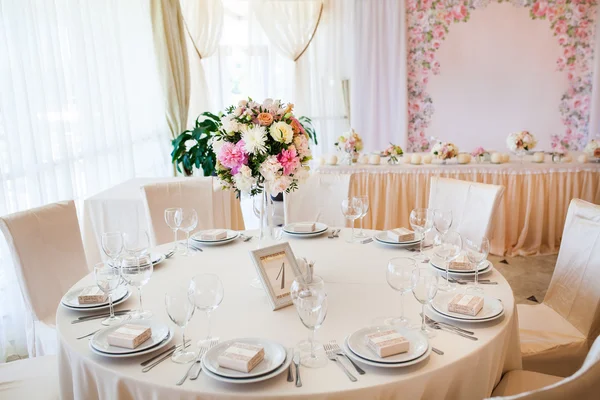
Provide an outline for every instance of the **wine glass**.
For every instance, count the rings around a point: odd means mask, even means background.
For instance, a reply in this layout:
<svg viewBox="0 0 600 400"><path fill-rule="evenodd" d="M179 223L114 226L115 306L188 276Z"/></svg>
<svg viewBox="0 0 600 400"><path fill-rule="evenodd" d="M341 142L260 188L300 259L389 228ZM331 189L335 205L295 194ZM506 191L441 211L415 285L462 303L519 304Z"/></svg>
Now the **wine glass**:
<svg viewBox="0 0 600 400"><path fill-rule="evenodd" d="M145 254L147 254L150 243L148 234L146 230L140 229L125 232L124 237L124 248L127 254L134 257L140 257Z"/></svg>
<svg viewBox="0 0 600 400"><path fill-rule="evenodd" d="M291 287L291 296L297 312L304 326L311 330L311 333L308 340L301 342L298 346L301 353L301 364L310 368L317 368L326 366L328 360L323 350L323 347L314 340L316 330L321 327L326 317L328 304L327 296L323 279L315 274L311 282L307 283L303 280L294 280Z"/></svg>
<svg viewBox="0 0 600 400"><path fill-rule="evenodd" d="M181 222L182 208L167 208L164 212L165 221L169 227L173 230L174 238L174 246L172 251L175 252L177 248L177 232L179 229Z"/></svg>
<svg viewBox="0 0 600 400"><path fill-rule="evenodd" d="M440 236L440 241L434 248L434 254L445 262L446 276L445 282L439 285L439 289L445 291L451 291L455 289L455 284L449 282L449 266L451 261L455 259L460 255L462 248L462 239L459 233L455 231L448 231L447 233Z"/></svg>
<svg viewBox="0 0 600 400"><path fill-rule="evenodd" d="M182 329L182 345L178 347L172 355L171 360L177 363L187 363L193 361L196 357L196 353L190 350L186 351L185 329L188 323L191 319L195 310L195 306L191 301L189 288L185 289L182 287L174 287L165 292L165 304L167 313L172 322Z"/></svg>
<svg viewBox="0 0 600 400"><path fill-rule="evenodd" d="M113 305L113 293L118 287L121 282L121 278L119 268L115 268L110 265L103 262L95 264L94 273L95 281L97 285L108 297L109 302L110 316L102 321L102 325L108 326L121 323L125 318L121 316L115 316Z"/></svg>
<svg viewBox="0 0 600 400"><path fill-rule="evenodd" d="M352 227L351 235L349 240L346 240L350 243L354 241L355 234L354 233L354 221L362 215L363 211L363 207L361 199L357 197L351 197L343 200L341 206L342 212L345 218L351 221Z"/></svg>
<svg viewBox="0 0 600 400"><path fill-rule="evenodd" d="M211 337L211 313L216 309L217 309L223 300L224 295L224 291L222 283L218 276L213 274L200 274L193 277L189 285L190 293L190 299L197 309L206 313L207 319L207 332L206 339L198 341L198 347L209 346L211 341L216 338Z"/></svg>
<svg viewBox="0 0 600 400"><path fill-rule="evenodd" d="M427 327L425 320L425 305L432 301L438 290L438 276L436 272L427 267L421 267L413 270L411 278L412 278L412 289L414 297L422 304L422 311L421 315L422 319L421 324L421 332L430 338L435 336L435 332Z"/></svg>
<svg viewBox="0 0 600 400"><path fill-rule="evenodd" d="M103 232L101 239L102 248L107 257L111 260L111 265L118 268L116 259L117 260L121 254L123 250L124 246L124 242L123 233L116 231L111 232Z"/></svg>
<svg viewBox="0 0 600 400"><path fill-rule="evenodd" d="M386 272L387 281L391 288L400 292L400 308L401 312L399 318L393 318L386 320L386 324L391 325L399 325L403 326L408 325L409 321L404 315L404 294L409 292L413 289L412 284L412 272L416 266L416 262L413 258L403 257L400 257L389 260Z"/></svg>
<svg viewBox="0 0 600 400"><path fill-rule="evenodd" d="M486 237L476 238L466 237L464 241L464 247L469 261L473 266L475 270L475 274L474 285L467 287L467 292L477 294L482 294L483 290L478 282L478 278L479 266L486 260L490 250L490 242Z"/></svg>
<svg viewBox="0 0 600 400"><path fill-rule="evenodd" d="M196 210L191 208L183 208L181 212L181 216L180 229L186 233L186 245L184 253L181 255L188 256L189 254L189 240L190 232L196 228L198 222L198 218Z"/></svg>
<svg viewBox="0 0 600 400"><path fill-rule="evenodd" d="M364 232L363 225L363 221L369 209L369 198L366 194L361 196L357 196L360 200L362 204L362 212L360 218L359 216L360 222L360 232L355 236L358 238L364 238L367 236Z"/></svg>
<svg viewBox="0 0 600 400"><path fill-rule="evenodd" d="M121 264L121 275L124 281L132 287L136 287L138 291L139 305L138 309L131 313L131 318L136 319L148 319L152 317L152 312L148 310L143 310L142 293L142 287L148 283L153 272L153 266L150 255L146 254L141 256L129 256L124 258Z"/></svg>
<svg viewBox="0 0 600 400"><path fill-rule="evenodd" d="M424 262L429 262L428 258L424 256L423 251L423 244L425 240L425 236L433 227L433 210L424 208L418 208L412 210L410 216L410 224L413 230L418 233L421 238L420 243L420 250L419 255L415 258Z"/></svg>
<svg viewBox="0 0 600 400"><path fill-rule="evenodd" d="M442 235L448 232L452 224L453 220L452 210L448 210L434 209L434 226L437 231Z"/></svg>

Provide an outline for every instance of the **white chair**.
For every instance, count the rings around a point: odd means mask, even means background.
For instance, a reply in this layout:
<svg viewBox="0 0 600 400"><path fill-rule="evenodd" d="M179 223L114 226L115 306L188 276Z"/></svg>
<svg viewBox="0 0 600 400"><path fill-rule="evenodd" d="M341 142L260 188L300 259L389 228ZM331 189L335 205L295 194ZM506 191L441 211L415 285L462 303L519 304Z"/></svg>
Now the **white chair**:
<svg viewBox="0 0 600 400"><path fill-rule="evenodd" d="M328 225L341 227L345 226L345 219L341 212L341 203L343 199L348 197L349 193L351 175L319 174L317 173L312 175L293 192L284 194L284 208L285 224L296 222L315 221L318 216L318 221Z"/></svg>
<svg viewBox="0 0 600 400"><path fill-rule="evenodd" d="M244 224L240 204L233 191L223 190L218 182L211 177L200 177L198 178L187 178L172 182L150 184L142 187L142 191L149 223L152 243L158 245L174 241L173 232L167 225L164 218L165 209L174 207L193 208L198 212L198 224L196 230L220 228L243 230Z"/></svg>
<svg viewBox="0 0 600 400"><path fill-rule="evenodd" d="M570 377L566 378L534 372L521 370L511 371L505 374L492 393L493 399L498 400L561 400L570 398L580 400L594 400L600 398L600 337L594 343L580 369Z"/></svg>
<svg viewBox="0 0 600 400"><path fill-rule="evenodd" d="M457 231L462 236L479 237L489 237L491 230L491 220L499 204L504 190L503 186L494 185L437 177L432 177L430 183L430 191L428 208L435 209L451 210L453 219L451 229Z"/></svg>
<svg viewBox="0 0 600 400"><path fill-rule="evenodd" d="M56 203L3 217L0 218L0 228L3 232L12 255L21 291L29 313L27 317L27 334L28 350L30 357L56 353L57 349L55 326L56 310L63 295L79 280L89 272L80 232L74 201Z"/></svg>
<svg viewBox="0 0 600 400"><path fill-rule="evenodd" d="M581 366L592 340L600 334L600 206L575 199L571 201L567 215L557 262L549 288L542 304L517 306L519 325L523 369L561 376L570 376Z"/></svg>
<svg viewBox="0 0 600 400"><path fill-rule="evenodd" d="M57 357L53 355L48 355L0 364L0 399L58 399L59 395L58 372Z"/></svg>

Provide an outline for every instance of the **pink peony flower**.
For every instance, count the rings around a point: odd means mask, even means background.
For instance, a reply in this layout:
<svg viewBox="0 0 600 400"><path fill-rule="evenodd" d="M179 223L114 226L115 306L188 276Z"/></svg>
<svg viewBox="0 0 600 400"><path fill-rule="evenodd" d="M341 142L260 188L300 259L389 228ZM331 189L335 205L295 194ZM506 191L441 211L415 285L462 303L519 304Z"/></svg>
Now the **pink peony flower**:
<svg viewBox="0 0 600 400"><path fill-rule="evenodd" d="M540 0L535 3L532 7L532 12L535 16L540 17L546 16L545 15L548 8L548 2L544 0Z"/></svg>
<svg viewBox="0 0 600 400"><path fill-rule="evenodd" d="M468 11L465 5L461 3L453 7L452 7L451 11L452 15L456 21L461 21L465 19L467 15Z"/></svg>
<svg viewBox="0 0 600 400"><path fill-rule="evenodd" d="M446 32L445 31L443 27L443 26L438 24L438 25L435 26L432 32L432 34L435 39L442 40L444 37Z"/></svg>
<svg viewBox="0 0 600 400"><path fill-rule="evenodd" d="M296 147L290 145L287 150L283 150L277 157L277 159L282 166L284 171L284 175L289 175L295 171L300 165L300 161L297 155Z"/></svg>
<svg viewBox="0 0 600 400"><path fill-rule="evenodd" d="M555 27L556 34L566 34L566 33L568 29L567 21L563 19L561 19L557 21Z"/></svg>
<svg viewBox="0 0 600 400"><path fill-rule="evenodd" d="M220 151L217 157L220 163L224 166L231 169L232 176L233 175L237 174L240 168L248 162L248 154L244 150L245 142L241 140L235 144L227 142L222 146Z"/></svg>

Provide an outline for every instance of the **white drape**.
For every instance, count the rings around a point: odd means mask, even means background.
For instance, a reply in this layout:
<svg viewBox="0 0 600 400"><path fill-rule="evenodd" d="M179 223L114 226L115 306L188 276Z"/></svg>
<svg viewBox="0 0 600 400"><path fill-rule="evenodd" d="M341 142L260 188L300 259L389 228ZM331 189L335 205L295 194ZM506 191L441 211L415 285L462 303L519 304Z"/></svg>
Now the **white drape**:
<svg viewBox="0 0 600 400"><path fill-rule="evenodd" d="M64 199L80 199L135 175L154 176L169 174L169 145L153 47L148 5L145 0L113 1L30 0L24 1L3 1L0 10L0 158L0 211L2 215ZM23 307L11 262L2 236L0 243L0 363L10 353L27 354L24 345Z"/></svg>

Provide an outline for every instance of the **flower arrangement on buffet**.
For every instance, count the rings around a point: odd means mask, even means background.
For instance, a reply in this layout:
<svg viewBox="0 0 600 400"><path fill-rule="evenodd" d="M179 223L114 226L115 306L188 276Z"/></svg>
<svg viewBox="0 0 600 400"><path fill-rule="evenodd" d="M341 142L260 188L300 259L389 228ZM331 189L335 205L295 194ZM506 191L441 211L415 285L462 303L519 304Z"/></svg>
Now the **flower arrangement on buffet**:
<svg viewBox="0 0 600 400"><path fill-rule="evenodd" d="M600 159L600 142L594 139L591 139L587 144L584 149L584 151L589 157L596 158Z"/></svg>
<svg viewBox="0 0 600 400"><path fill-rule="evenodd" d="M403 155L403 150L400 146L390 143L390 145L385 149L381 152L381 156L384 157L389 157L387 161L390 164L394 164L398 163L399 159L397 158Z"/></svg>
<svg viewBox="0 0 600 400"><path fill-rule="evenodd" d="M457 157L459 151L458 147L454 144L450 142L442 142L440 141L434 144L431 150L431 155L435 158L443 161Z"/></svg>
<svg viewBox="0 0 600 400"><path fill-rule="evenodd" d="M335 144L334 144L338 150L344 152L346 155L346 160L349 165L358 158L358 155L363 148L363 143L362 139L359 134L352 129L352 131L340 136Z"/></svg>

